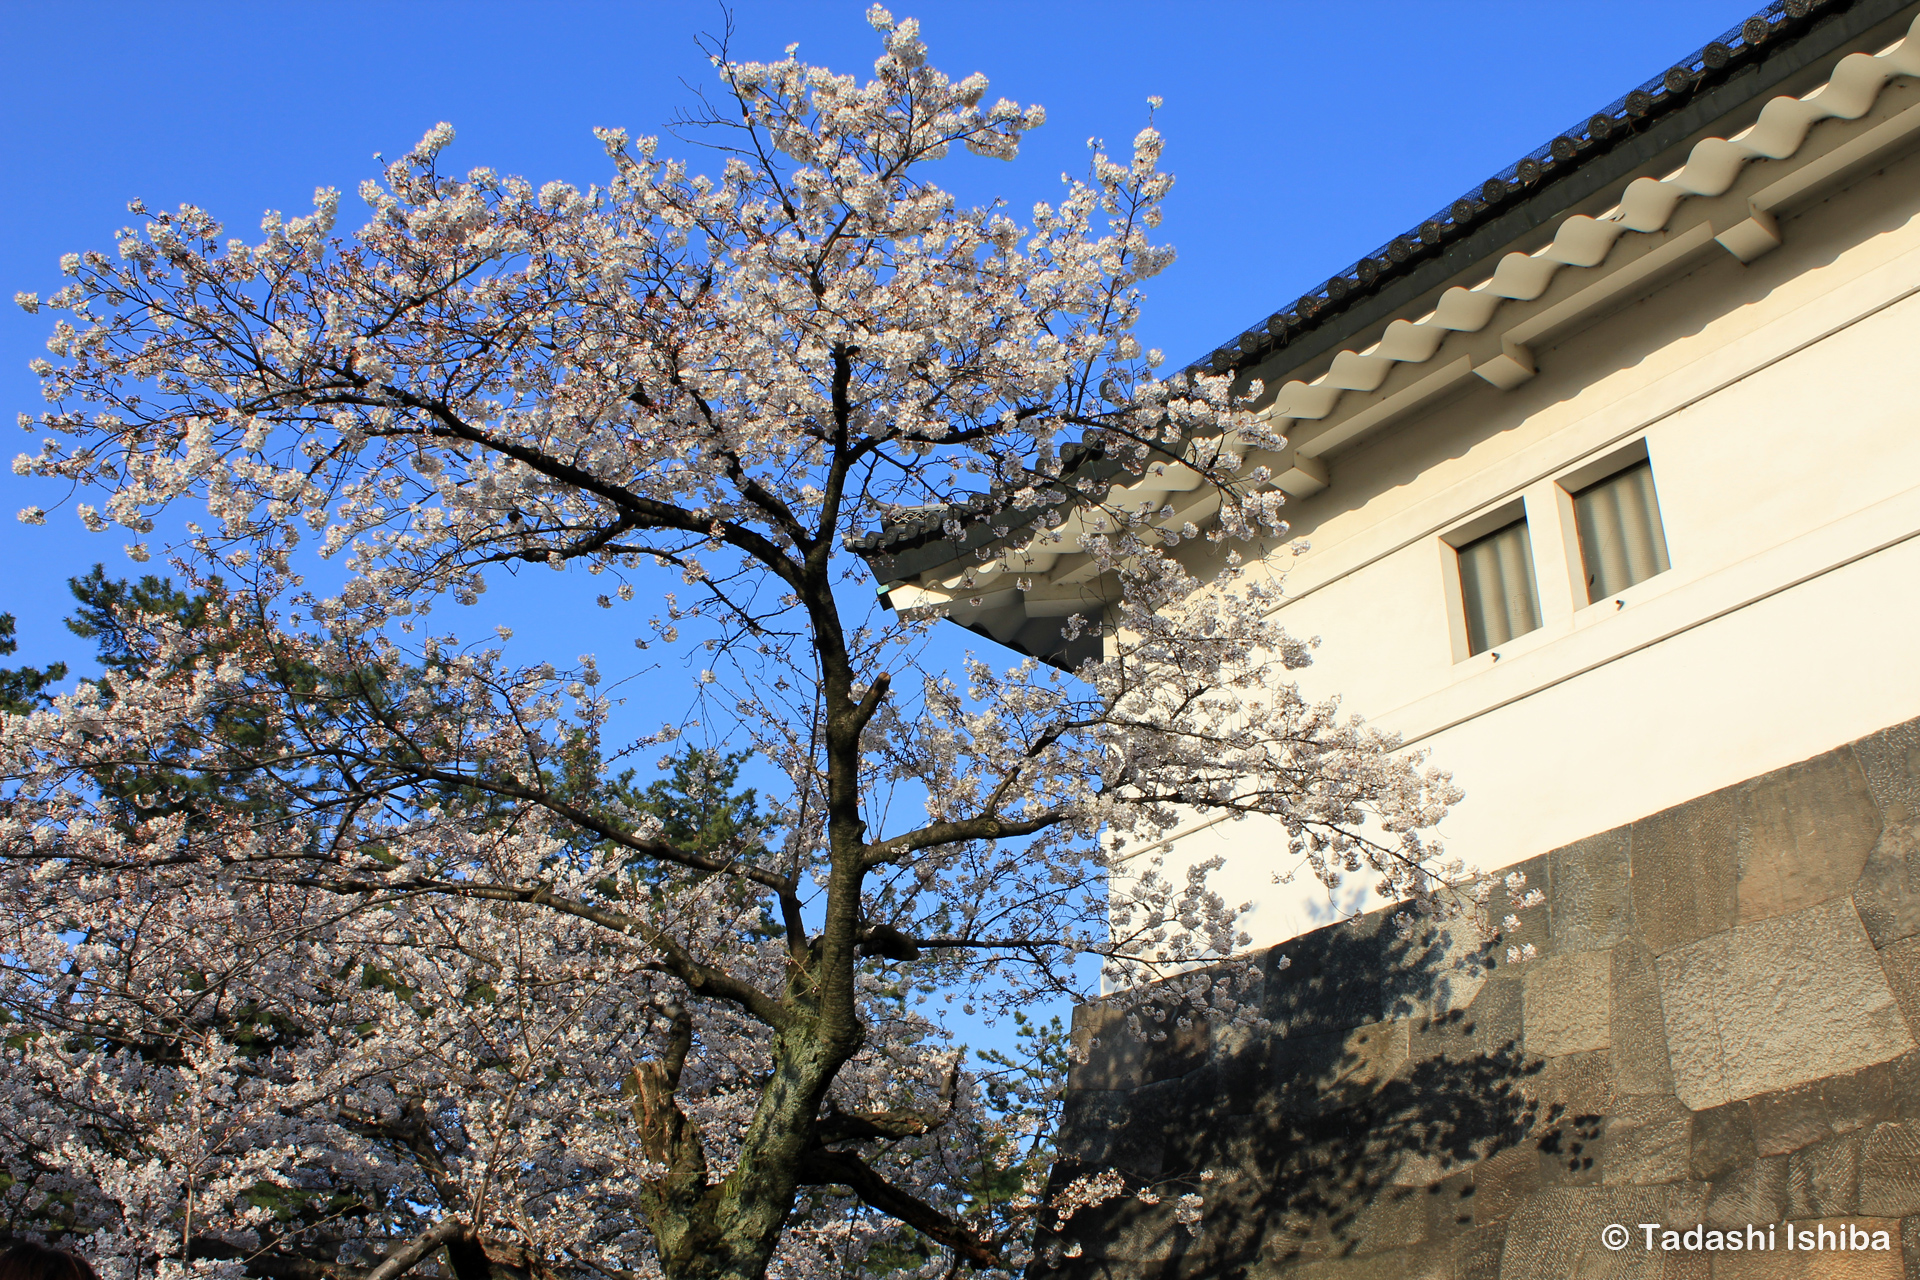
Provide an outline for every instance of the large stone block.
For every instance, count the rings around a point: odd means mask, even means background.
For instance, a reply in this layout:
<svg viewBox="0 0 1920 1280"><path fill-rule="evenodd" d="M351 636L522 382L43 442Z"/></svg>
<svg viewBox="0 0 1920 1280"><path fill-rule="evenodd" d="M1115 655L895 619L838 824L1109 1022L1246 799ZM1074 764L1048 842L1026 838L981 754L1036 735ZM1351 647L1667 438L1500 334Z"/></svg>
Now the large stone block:
<svg viewBox="0 0 1920 1280"><path fill-rule="evenodd" d="M1068 1089L1122 1090L1142 1084L1143 1043L1126 1031L1124 1014L1104 1003L1093 1002L1077 1006L1073 1014L1071 1036L1077 1062L1069 1070Z"/></svg>
<svg viewBox="0 0 1920 1280"><path fill-rule="evenodd" d="M1165 1117L1140 1111L1141 1099L1130 1094L1124 1113L1124 1120L1108 1130L1104 1163L1141 1179L1155 1179L1163 1172L1166 1140L1169 1132Z"/></svg>
<svg viewBox="0 0 1920 1280"><path fill-rule="evenodd" d="M1124 1089L1187 1074L1205 1065L1211 1055L1211 1025L1205 1017L1189 1016L1182 1006L1149 1002L1129 1011L1104 1001L1076 1007L1071 1035L1081 1061L1069 1070L1069 1088Z"/></svg>
<svg viewBox="0 0 1920 1280"><path fill-rule="evenodd" d="M1794 1219L1830 1217L1858 1212L1860 1135L1850 1134L1837 1137L1788 1156L1788 1217Z"/></svg>
<svg viewBox="0 0 1920 1280"><path fill-rule="evenodd" d="M1282 1204L1270 1212L1260 1254L1264 1272L1272 1273L1288 1267L1297 1268L1302 1261L1321 1257L1337 1247L1324 1221L1317 1215ZM1290 1278L1301 1273L1296 1268L1283 1272Z"/></svg>
<svg viewBox="0 0 1920 1280"><path fill-rule="evenodd" d="M1920 1025L1920 937L1909 937L1883 947L1878 955L1890 987L1911 1031Z"/></svg>
<svg viewBox="0 0 1920 1280"><path fill-rule="evenodd" d="M1712 1259L1708 1254L1684 1253L1660 1254L1661 1263L1660 1280L1712 1280Z"/></svg>
<svg viewBox="0 0 1920 1280"><path fill-rule="evenodd" d="M1464 1176L1457 1171L1460 1163L1444 1153L1415 1150L1404 1152L1389 1181L1395 1186L1432 1189L1449 1178Z"/></svg>
<svg viewBox="0 0 1920 1280"><path fill-rule="evenodd" d="M1131 1112L1131 1095L1128 1091L1071 1089L1064 1096L1058 1128L1058 1142L1061 1150L1072 1152L1080 1160L1090 1164L1105 1164L1112 1161L1116 1135L1124 1130Z"/></svg>
<svg viewBox="0 0 1920 1280"><path fill-rule="evenodd" d="M1329 1101L1326 1085L1355 1070L1355 1064L1349 1055L1348 1040L1353 1033L1291 1037L1273 1042L1266 1060L1267 1071L1256 1113L1297 1117L1324 1111Z"/></svg>
<svg viewBox="0 0 1920 1280"><path fill-rule="evenodd" d="M1829 1126L1837 1133L1849 1132L1898 1118L1899 1107L1896 1095L1896 1073L1914 1055L1904 1054L1895 1060L1833 1075L1822 1081L1821 1086Z"/></svg>
<svg viewBox="0 0 1920 1280"><path fill-rule="evenodd" d="M1165 1137L1160 1150L1164 1170L1183 1172L1205 1169L1235 1169L1257 1167L1260 1145L1267 1128L1263 1119L1244 1112L1229 1111L1218 1093L1193 1090L1167 1107L1156 1107L1152 1093L1162 1086L1150 1086L1135 1096L1135 1105L1154 1108L1149 1114L1158 1115Z"/></svg>
<svg viewBox="0 0 1920 1280"><path fill-rule="evenodd" d="M1525 1026L1524 980L1503 974L1482 987L1466 1010L1461 1025L1464 1033L1473 1037L1484 1055L1521 1049Z"/></svg>
<svg viewBox="0 0 1920 1280"><path fill-rule="evenodd" d="M1739 920L1743 923L1786 915L1850 893L1881 831L1881 820L1867 785L1866 775L1850 751L1831 752L1753 780L1740 789L1740 829L1737 891Z"/></svg>
<svg viewBox="0 0 1920 1280"><path fill-rule="evenodd" d="M1473 1171L1475 1190L1473 1212L1477 1222L1483 1225L1504 1222L1544 1185L1539 1154L1534 1144L1528 1143L1498 1152L1479 1163Z"/></svg>
<svg viewBox="0 0 1920 1280"><path fill-rule="evenodd" d="M1733 1169L1751 1163L1756 1157L1751 1110L1745 1102L1734 1102L1696 1113L1692 1130L1691 1171L1695 1179L1708 1182L1721 1178Z"/></svg>
<svg viewBox="0 0 1920 1280"><path fill-rule="evenodd" d="M1149 1206L1129 1197L1080 1210L1061 1233L1065 1239L1081 1243L1085 1255L1102 1260L1115 1260L1134 1264L1122 1270L1125 1275L1145 1275L1155 1263L1163 1264L1186 1245L1187 1234L1176 1220L1172 1203Z"/></svg>
<svg viewBox="0 0 1920 1280"><path fill-rule="evenodd" d="M1851 902L1843 899L1775 919L1758 921L1668 952L1657 960L1677 1093L1694 1110L1779 1089L1891 1059L1915 1044Z"/></svg>
<svg viewBox="0 0 1920 1280"><path fill-rule="evenodd" d="M1737 878L1740 820L1738 794L1731 789L1703 797L1632 823L1632 914L1642 940L1657 955L1724 931L1737 923Z"/></svg>
<svg viewBox="0 0 1920 1280"><path fill-rule="evenodd" d="M1920 1049L1900 1056L1886 1065L1889 1082L1891 1110L1888 1119L1920 1120Z"/></svg>
<svg viewBox="0 0 1920 1280"><path fill-rule="evenodd" d="M1453 1245L1451 1261L1455 1280L1498 1280L1505 1241L1505 1223L1493 1226L1480 1227L1457 1238Z"/></svg>
<svg viewBox="0 0 1920 1280"><path fill-rule="evenodd" d="M1605 1116L1602 1109L1561 1114L1553 1118L1534 1144L1539 1154L1542 1184L1552 1186L1593 1186L1602 1183L1605 1164L1606 1136Z"/></svg>
<svg viewBox="0 0 1920 1280"><path fill-rule="evenodd" d="M1629 940L1611 951L1612 984L1611 1005L1612 1028L1610 1033L1612 1062L1617 1090L1625 1095L1647 1095L1672 1092L1674 1086L1659 979L1652 954L1636 940Z"/></svg>
<svg viewBox="0 0 1920 1280"><path fill-rule="evenodd" d="M1712 1191L1712 1183L1700 1181L1685 1181L1668 1185L1665 1189L1665 1221L1672 1223L1703 1222L1706 1205Z"/></svg>
<svg viewBox="0 0 1920 1280"><path fill-rule="evenodd" d="M1711 1280L1903 1280L1904 1271L1900 1246L1900 1223L1896 1220L1860 1218L1830 1218L1793 1223L1796 1229L1818 1231L1822 1226L1830 1230L1856 1227L1870 1235L1877 1231L1887 1232L1893 1248L1889 1251L1785 1250L1784 1241L1775 1250L1717 1254L1712 1256Z"/></svg>
<svg viewBox="0 0 1920 1280"><path fill-rule="evenodd" d="M1632 880L1631 827L1620 827L1555 850L1547 856L1548 876L1546 909L1555 948L1561 952L1607 950L1626 938L1632 930Z"/></svg>
<svg viewBox="0 0 1920 1280"><path fill-rule="evenodd" d="M1594 1188L1549 1189L1532 1198L1509 1220L1499 1280L1563 1280L1575 1276L1636 1274L1617 1269L1629 1264L1624 1252L1606 1249L1600 1231L1609 1224L1667 1220L1672 1201L1665 1188Z"/></svg>
<svg viewBox="0 0 1920 1280"><path fill-rule="evenodd" d="M1520 1048L1524 1025L1523 979L1504 971L1481 984L1470 1004L1411 1020L1410 1053L1415 1062L1437 1057L1472 1058Z"/></svg>
<svg viewBox="0 0 1920 1280"><path fill-rule="evenodd" d="M1866 861L1854 891L1855 904L1865 928L1877 947L1885 948L1895 942L1920 934L1920 838L1916 838L1916 826L1908 821L1887 823Z"/></svg>
<svg viewBox="0 0 1920 1280"><path fill-rule="evenodd" d="M1341 1231L1345 1248L1354 1253L1375 1252L1421 1241L1426 1237L1428 1225L1425 1192L1423 1188L1389 1185L1378 1190L1359 1206L1351 1222Z"/></svg>
<svg viewBox="0 0 1920 1280"><path fill-rule="evenodd" d="M1854 743L1849 749L1862 768L1871 795L1885 822L1891 824L1920 820L1920 721L1910 721L1886 729Z"/></svg>
<svg viewBox="0 0 1920 1280"><path fill-rule="evenodd" d="M1829 753L1726 790L1702 797L1632 824L1632 915L1648 945L1658 954L1706 938L1734 924L1774 918L1825 902L1851 891L1883 825L1864 770L1851 751Z"/></svg>
<svg viewBox="0 0 1920 1280"><path fill-rule="evenodd" d="M1509 1219L1500 1280L1561 1280L1574 1274L1583 1255L1596 1244L1601 1228L1614 1219L1603 1216L1604 1210L1595 1193L1584 1189L1551 1189L1534 1196Z"/></svg>
<svg viewBox="0 0 1920 1280"><path fill-rule="evenodd" d="M1613 1109L1615 1093L1611 1073L1610 1055L1605 1050L1581 1054L1573 1054L1539 1063L1537 1059L1527 1059L1530 1070L1517 1084L1517 1089L1532 1101L1538 1123L1544 1128L1581 1116L1602 1117Z"/></svg>
<svg viewBox="0 0 1920 1280"><path fill-rule="evenodd" d="M1525 1046L1528 1052L1547 1058L1608 1048L1611 1041L1612 960L1607 951L1587 951L1558 955L1535 963L1527 969L1525 980Z"/></svg>
<svg viewBox="0 0 1920 1280"><path fill-rule="evenodd" d="M1217 1277L1241 1271L1258 1260L1271 1225L1264 1190L1253 1178L1224 1179L1208 1187L1207 1210L1195 1233L1181 1233L1185 1236L1174 1255L1170 1277L1201 1276Z"/></svg>
<svg viewBox="0 0 1920 1280"><path fill-rule="evenodd" d="M1405 1066L1410 1057L1411 1022L1407 1019L1397 1019L1389 1022L1369 1024L1355 1029L1344 1038L1340 1061L1325 1082L1328 1086L1340 1083L1376 1086L1391 1078Z"/></svg>
<svg viewBox="0 0 1920 1280"><path fill-rule="evenodd" d="M1274 950L1274 956L1285 955L1290 964L1283 970L1275 968L1264 984L1262 1011L1280 1038L1342 1034L1363 1024L1405 1017L1430 1016L1437 1003L1445 1009L1467 1004L1488 970L1486 947L1463 926L1423 927L1405 935L1396 932L1380 912L1316 931Z"/></svg>
<svg viewBox="0 0 1920 1280"><path fill-rule="evenodd" d="M1454 1173L1422 1189L1421 1197L1427 1214L1427 1239L1432 1242L1448 1241L1477 1229L1484 1222L1478 1211L1477 1166Z"/></svg>
<svg viewBox="0 0 1920 1280"><path fill-rule="evenodd" d="M1788 1202L1788 1170L1786 1157L1767 1157L1736 1167L1715 1181L1709 1194L1704 1216L1706 1224L1726 1229L1755 1224L1780 1221L1785 1215Z"/></svg>
<svg viewBox="0 0 1920 1280"><path fill-rule="evenodd" d="M1144 1036L1123 1029L1117 1034L1132 1037L1139 1042L1138 1052L1140 1083L1152 1083L1186 1075L1202 1067L1210 1056L1210 1023L1203 1017L1185 1015L1183 1008L1152 1005L1139 1011L1140 1031Z"/></svg>
<svg viewBox="0 0 1920 1280"><path fill-rule="evenodd" d="M1542 1244L1542 1226L1535 1212L1571 1211L1567 1244L1579 1248L1566 1274L1587 1280L1710 1280L1708 1259L1701 1253L1666 1253L1646 1250L1637 1231L1641 1221L1688 1225L1705 1221L1706 1187L1695 1182L1675 1182L1659 1188L1611 1188L1580 1200L1580 1192L1539 1198L1528 1206L1528 1221L1507 1226L1512 1242L1501 1242L1508 1269L1524 1276L1555 1273L1550 1267L1568 1264L1564 1253L1550 1253L1546 1259L1523 1259L1518 1252ZM1598 1231L1615 1221L1631 1229L1636 1246L1625 1249L1607 1249Z"/></svg>
<svg viewBox="0 0 1920 1280"><path fill-rule="evenodd" d="M1920 1212L1920 1126L1896 1123L1876 1125L1863 1135L1860 1147L1858 1186L1860 1212L1876 1216L1904 1216Z"/></svg>
<svg viewBox="0 0 1920 1280"><path fill-rule="evenodd" d="M1830 1122L1829 1103L1821 1082L1816 1081L1784 1090L1757 1096L1750 1101L1756 1151L1763 1156L1790 1153L1824 1140L1834 1132Z"/></svg>
<svg viewBox="0 0 1920 1280"><path fill-rule="evenodd" d="M1259 1110L1266 1092L1271 1065L1271 1040L1266 1030L1255 1027L1217 1028L1212 1037L1210 1064L1218 1093L1218 1102L1223 1114L1249 1114Z"/></svg>
<svg viewBox="0 0 1920 1280"><path fill-rule="evenodd" d="M1143 1178L1192 1172L1212 1165L1223 1156L1222 1147L1258 1125L1252 1116L1223 1114L1210 1069L1189 1076L1155 1082L1130 1092L1126 1104L1128 1121L1115 1137L1114 1162Z"/></svg>
<svg viewBox="0 0 1920 1280"><path fill-rule="evenodd" d="M1608 1185L1651 1185L1683 1180L1689 1176L1693 1115L1671 1095L1620 1098L1606 1124L1606 1155L1602 1182Z"/></svg>

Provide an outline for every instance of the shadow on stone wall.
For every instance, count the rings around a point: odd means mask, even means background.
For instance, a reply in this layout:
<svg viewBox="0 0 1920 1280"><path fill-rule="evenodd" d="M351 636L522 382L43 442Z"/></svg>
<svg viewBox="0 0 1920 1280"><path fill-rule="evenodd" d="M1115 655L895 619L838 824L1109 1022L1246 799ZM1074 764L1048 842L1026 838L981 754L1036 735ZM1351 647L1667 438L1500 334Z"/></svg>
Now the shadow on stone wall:
<svg viewBox="0 0 1920 1280"><path fill-rule="evenodd" d="M1077 1010L1074 1031L1089 1055L1069 1081L1055 1182L1107 1166L1168 1189L1157 1206L1126 1198L1076 1215L1033 1270L1034 1277L1391 1277L1395 1280L1555 1280L1565 1276L1738 1277L1825 1275L1781 1254L1612 1252L1599 1241L1604 1224L1856 1223L1890 1233L1892 1251L1851 1256L1842 1275L1896 1280L1920 1274L1920 880L1920 721L1519 864L1549 896L1513 936L1487 943L1465 924L1396 936L1383 912L1308 934L1262 957L1264 1031L1211 1030L1202 1019L1140 1044L1101 1003ZM1197 1235L1175 1222L1176 1183L1215 1170ZM1540 958L1508 965L1507 945L1532 941Z"/></svg>

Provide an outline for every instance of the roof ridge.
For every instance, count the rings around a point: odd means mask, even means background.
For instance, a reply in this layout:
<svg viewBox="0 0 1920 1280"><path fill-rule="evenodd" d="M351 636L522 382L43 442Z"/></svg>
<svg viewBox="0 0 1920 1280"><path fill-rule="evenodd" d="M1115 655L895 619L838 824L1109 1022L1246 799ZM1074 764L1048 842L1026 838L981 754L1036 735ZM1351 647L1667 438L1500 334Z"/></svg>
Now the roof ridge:
<svg viewBox="0 0 1920 1280"><path fill-rule="evenodd" d="M1642 177L1630 182L1617 203L1597 217L1574 213L1560 222L1550 243L1530 253L1515 251L1502 256L1490 274L1475 285L1449 287L1426 314L1416 319L1394 319L1377 341L1360 350L1340 349L1328 370L1311 381L1292 380L1281 386L1267 412L1269 422L1284 431L1286 422L1327 418L1346 390L1372 391L1382 384L1396 363L1424 363L1433 357L1449 333L1483 331L1507 300L1527 301L1540 297L1563 267L1593 268L1604 262L1616 242L1628 232L1649 233L1664 229L1681 203L1692 196L1719 196L1731 188L1750 160L1785 160L1797 153L1814 125L1826 119L1858 119L1872 108L1885 86L1896 77L1920 77L1920 15L1916 15L1904 36L1876 53L1857 52L1844 57L1825 80L1803 95L1782 94L1767 100L1755 122L1729 138L1707 137L1693 146L1686 161L1663 178Z"/></svg>
<svg viewBox="0 0 1920 1280"><path fill-rule="evenodd" d="M1580 137L1565 133L1502 172L1516 176L1529 159L1542 162L1531 186L1515 181L1500 200L1478 202L1470 212L1457 200L1437 239L1393 263L1380 250L1372 272L1362 269L1366 259L1258 328L1164 379L1175 384L1239 370L1313 334L1324 341L1301 354L1303 359L1331 351L1339 365L1309 382L1291 381L1281 386L1268 418L1283 430L1289 420L1324 418L1344 390L1371 390L1382 383L1395 362L1425 361L1419 349L1444 337L1420 329L1480 329L1508 295L1489 296L1497 282L1504 287L1523 268L1506 266L1509 281L1496 281L1508 259L1535 259L1556 249L1567 255L1544 267L1532 265L1532 272L1550 277L1562 265L1593 265L1579 259L1576 233L1560 245L1560 235L1579 219L1586 218L1578 231L1588 238L1605 237L1599 256L1628 228L1594 230L1590 225L1600 220L1577 214L1562 218L1552 243L1534 254L1515 252L1504 255L1490 276L1472 288L1452 287L1439 300L1461 295L1444 318L1436 304L1417 323L1400 317L1389 321L1387 334L1360 352L1341 348L1342 337L1330 322L1410 277L1417 268L1430 276L1436 258L1463 248L1473 253L1472 265L1491 259L1490 246L1473 247L1475 239L1498 233L1509 243L1500 223L1566 179L1599 171L1591 163L1640 137L1657 123L1664 130L1687 120L1683 108L1701 100L1718 115L1721 108L1707 92L1719 90L1736 70L1765 62L1795 45L1814 28L1850 10L1862 11L1845 43L1905 9L1913 0L1773 0L1762 11L1654 79L1616 100L1609 112L1625 112L1632 122L1616 128L1598 123L1604 112L1589 118ZM1088 431L1080 442L1063 444L1058 454L1059 475L1034 478L1034 488L1050 490L1048 497L1022 509L1000 509L1012 487L1002 484L943 506L932 505L899 522L884 522L880 529L845 539L849 548L868 558L881 579L918 571L922 557L913 548L942 546L931 563L943 563L1027 529L1047 510L1078 498L1099 497L1125 468L1102 447L1100 432ZM1671 181L1693 162L1689 159L1665 179L1638 178L1628 188ZM1315 403L1298 405L1302 412L1286 412L1287 396L1307 395ZM1822 61L1830 50L1817 50L1788 76ZM1838 67L1800 98L1811 99L1838 74ZM1387 317L1433 285L1421 285L1411 297L1390 305ZM1690 191L1674 195L1665 212L1670 212ZM1780 94L1767 101L1801 101L1790 94ZM1588 192L1562 208L1575 207L1593 193ZM1545 225L1557 216L1550 212L1533 225ZM1804 132L1784 154L1790 155L1804 138ZM1476 317L1459 313L1462 308L1485 313ZM1745 139L1759 122L1734 136ZM1601 191L1616 179L1602 175ZM1513 297L1537 297L1545 284L1540 289ZM1377 312L1361 329L1385 317ZM1400 244L1416 233L1408 233L1388 245ZM1916 56L1920 58L1920 41L1912 41ZM1732 139L1703 139L1729 145ZM1428 324L1437 318L1458 323ZM1608 213L1618 212L1625 195ZM1673 141L1657 143L1663 152Z"/></svg>
<svg viewBox="0 0 1920 1280"><path fill-rule="evenodd" d="M1181 371L1190 375L1236 371L1294 342L1444 251L1475 229L1620 145L1806 30L1821 19L1851 7L1853 0L1773 0L1764 8L1503 169L1402 234L1364 256Z"/></svg>

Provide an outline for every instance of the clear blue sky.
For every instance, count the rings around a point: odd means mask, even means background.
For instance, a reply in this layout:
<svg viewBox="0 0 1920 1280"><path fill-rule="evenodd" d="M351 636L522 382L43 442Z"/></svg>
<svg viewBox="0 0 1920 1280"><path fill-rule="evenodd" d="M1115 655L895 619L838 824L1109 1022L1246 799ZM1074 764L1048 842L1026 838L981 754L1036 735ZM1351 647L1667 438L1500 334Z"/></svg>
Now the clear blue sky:
<svg viewBox="0 0 1920 1280"><path fill-rule="evenodd" d="M1210 349L1751 13L1739 0L1613 0L1604 6L1541 3L1130 3L901 0L895 16L919 16L936 65L955 75L984 71L998 94L1046 104L1050 121L1013 166L967 158L946 179L970 200L1004 194L1018 211L1053 193L1062 169L1081 170L1092 134L1124 147L1158 93L1169 167L1180 176L1163 230L1181 257L1151 288L1143 338L1181 362ZM0 9L11 86L0 105L0 296L56 290L62 252L109 245L132 196L161 207L191 200L251 236L265 208L305 212L316 184L352 189L440 119L459 130L451 163L588 183L606 173L593 125L657 133L712 74L693 37L720 28L722 9L704 0L453 2L12 0ZM67 508L36 529L13 520L19 507L58 500L50 485L0 473L0 609L19 616L22 662L85 657L57 623L68 606L63 581L98 560L125 574L124 531L89 536ZM795 40L804 56L856 74L869 70L876 47L860 3L761 3L733 8L738 54L770 59ZM491 593L479 609L561 661L584 649L631 652L585 581L544 575L540 586ZM51 325L6 303L0 310L0 424L40 405L28 370ZM32 442L9 426L8 459Z"/></svg>

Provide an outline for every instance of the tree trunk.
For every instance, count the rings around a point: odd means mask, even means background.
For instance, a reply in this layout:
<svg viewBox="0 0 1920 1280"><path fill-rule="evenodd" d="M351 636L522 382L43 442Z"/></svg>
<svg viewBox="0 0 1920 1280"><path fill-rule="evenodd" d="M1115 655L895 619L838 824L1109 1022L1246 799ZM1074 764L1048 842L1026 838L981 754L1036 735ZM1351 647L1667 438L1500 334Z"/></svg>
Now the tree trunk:
<svg viewBox="0 0 1920 1280"><path fill-rule="evenodd" d="M855 1046L840 1046L817 1019L805 1019L774 1034L773 1071L742 1141L740 1162L725 1180L709 1185L696 1136L670 1095L663 1097L664 1071L653 1062L636 1071L636 1117L645 1105L653 1126L643 1139L650 1159L669 1165L669 1174L648 1184L642 1198L667 1280L761 1280L777 1246L800 1184L800 1174L819 1113L834 1077ZM675 1134L681 1146L671 1151L654 1143Z"/></svg>
<svg viewBox="0 0 1920 1280"><path fill-rule="evenodd" d="M666 1280L762 1280L780 1240L814 1142L816 1123L838 1070L857 1052L865 1038L853 995L866 841L859 786L861 730L887 685L882 678L864 700L854 698L851 669L822 551L808 558L803 593L811 601L827 711L825 746L828 781L829 874L825 918L804 962L792 969L783 1006L792 1019L773 1030L772 1071L742 1141L739 1163L723 1182L709 1186L697 1136L670 1097L646 1104L657 1140L670 1173L646 1190L646 1206ZM636 1106L678 1080L677 1061L642 1080L636 1071Z"/></svg>

